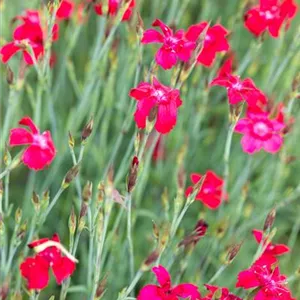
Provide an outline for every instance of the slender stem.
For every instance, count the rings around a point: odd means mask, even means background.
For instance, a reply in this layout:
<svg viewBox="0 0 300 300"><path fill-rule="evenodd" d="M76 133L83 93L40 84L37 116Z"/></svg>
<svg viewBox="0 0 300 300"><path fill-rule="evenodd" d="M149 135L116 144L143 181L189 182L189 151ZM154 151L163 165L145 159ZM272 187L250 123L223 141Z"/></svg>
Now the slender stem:
<svg viewBox="0 0 300 300"><path fill-rule="evenodd" d="M127 214L127 238L129 251L129 255L130 273L130 279L133 280L134 272L134 250L132 238L132 218L131 214L132 206L132 198L131 193L127 193L126 197L127 209L128 209Z"/></svg>
<svg viewBox="0 0 300 300"><path fill-rule="evenodd" d="M132 281L129 287L128 287L123 295L119 296L118 300L122 300L126 299L128 295L132 292L138 282L142 276L143 275L143 271L142 270L138 270L138 271Z"/></svg>
<svg viewBox="0 0 300 300"><path fill-rule="evenodd" d="M65 189L62 187L60 187L60 188L55 196L48 207L43 216L44 220L45 220L48 215L57 202L60 196L63 192Z"/></svg>
<svg viewBox="0 0 300 300"><path fill-rule="evenodd" d="M218 270L208 282L208 284L212 284L223 272L226 268L228 266L226 265L222 265Z"/></svg>
<svg viewBox="0 0 300 300"><path fill-rule="evenodd" d="M9 205L9 188L10 176L10 172L7 172L6 176L5 177L5 183L4 200L4 210L7 214L8 211Z"/></svg>

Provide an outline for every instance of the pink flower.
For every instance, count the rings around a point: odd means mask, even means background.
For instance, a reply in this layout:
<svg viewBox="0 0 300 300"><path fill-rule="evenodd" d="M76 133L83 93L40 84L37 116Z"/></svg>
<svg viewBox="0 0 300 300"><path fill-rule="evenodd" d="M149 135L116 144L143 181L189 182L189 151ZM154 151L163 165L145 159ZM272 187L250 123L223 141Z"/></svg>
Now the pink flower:
<svg viewBox="0 0 300 300"><path fill-rule="evenodd" d="M273 154L279 151L283 143L282 131L285 127L285 124L282 119L282 113L279 113L275 119L271 119L269 113L262 110L258 108L248 108L246 118L240 119L237 123L235 127L234 131L240 133L244 135L241 140L241 144L244 152L251 154L258 152L262 149L268 152Z"/></svg>
<svg viewBox="0 0 300 300"><path fill-rule="evenodd" d="M245 22L244 24L247 29L256 36L261 35L264 31L268 30L272 37L277 38L279 35L280 30L285 21L287 22L287 25L289 25L290 21L295 17L297 9L297 4L292 0L260 0L260 5L254 7L247 11L244 18Z"/></svg>
<svg viewBox="0 0 300 300"><path fill-rule="evenodd" d="M56 150L51 135L50 131L46 131L41 134L39 130L33 122L30 117L23 117L19 122L19 124L29 127L29 130L22 128L15 128L10 130L9 145L13 147L21 145L29 145L25 151L22 156L22 162L26 165L31 169L40 170L44 168L50 164L53 160L56 154Z"/></svg>
<svg viewBox="0 0 300 300"><path fill-rule="evenodd" d="M69 19L71 16L73 12L74 8L75 5L73 1L67 0L63 0L60 5L56 13L56 15L57 19L62 20Z"/></svg>
<svg viewBox="0 0 300 300"><path fill-rule="evenodd" d="M155 285L147 285L140 290L137 300L178 300L183 298L193 300L200 300L201 296L198 290L197 286L189 283L185 283L177 285L172 287L170 275L166 269L162 266L158 266L153 268L152 270L156 276L159 286Z"/></svg>
<svg viewBox="0 0 300 300"><path fill-rule="evenodd" d="M174 33L172 29L157 18L152 24L152 26L159 26L163 34L153 29L147 29L144 33L141 41L143 44L156 43L163 43L162 47L157 51L156 56L156 63L164 69L170 69L176 64L178 59L184 61L188 61L196 45L194 41L187 41L184 37L184 30L179 30Z"/></svg>
<svg viewBox="0 0 300 300"><path fill-rule="evenodd" d="M229 58L220 69L218 75L210 84L212 86L218 85L226 88L229 100L229 103L233 105L243 101L246 101L249 106L256 106L259 104L264 104L268 101L265 96L255 85L253 81L249 77L243 80L238 76L232 74L232 66L233 58Z"/></svg>
<svg viewBox="0 0 300 300"><path fill-rule="evenodd" d="M217 286L213 286L211 285L205 284L205 286L209 292L209 294L204 297L203 300L211 300L215 299L222 300L242 300L242 299L231 293L230 293L228 289L224 287L222 288L221 288ZM219 294L215 296L216 292L220 292Z"/></svg>
<svg viewBox="0 0 300 300"><path fill-rule="evenodd" d="M108 14L112 16L115 16L117 13L121 4L122 4L122 0L109 0L108 3ZM129 6L129 7L125 12L122 18L122 21L128 21L131 17L133 9L135 6L135 0L131 0ZM102 5L101 3L94 5L94 9L96 13L96 14L101 15L103 14L102 9Z"/></svg>
<svg viewBox="0 0 300 300"><path fill-rule="evenodd" d="M207 67L211 67L215 60L217 53L227 51L231 48L227 40L228 30L219 24L217 24L208 28L207 32L205 37L204 46L200 54L197 59L198 63L202 64ZM196 42L202 32L208 24L207 22L202 22L195 25L190 26L185 36L187 40L191 41Z"/></svg>
<svg viewBox="0 0 300 300"><path fill-rule="evenodd" d="M289 247L284 244L272 244L272 243L265 240L263 240L263 231L254 229L252 232L255 239L259 245L262 241L262 243L265 248L264 255L279 256L287 253L290 251Z"/></svg>
<svg viewBox="0 0 300 300"><path fill-rule="evenodd" d="M27 48L27 44L31 47L34 54L35 59L38 60L40 56L43 56L44 52L44 35L40 20L40 16L38 11L30 10L26 10L25 15L15 17L20 20L24 23L20 25L14 30L13 37L13 41L6 44L0 50L1 59L3 63L7 63L13 55L14 56L18 51L22 51L24 60L28 65L32 65L34 63L30 53ZM55 42L58 38L58 26L56 23L53 27L52 32L53 35L52 38Z"/></svg>
<svg viewBox="0 0 300 300"><path fill-rule="evenodd" d="M286 286L286 276L280 274L279 266L276 266L277 262L276 258L268 255L264 255L259 259L248 269L239 273L238 277L238 281L235 287L241 287L245 289L257 289L257 293L254 297L254 300L268 300L272 299L281 300L296 300L292 296L290 291Z"/></svg>
<svg viewBox="0 0 300 300"><path fill-rule="evenodd" d="M155 124L155 129L159 132L164 134L170 132L176 124L177 118L177 109L181 106L182 102L180 98L180 91L177 89L173 89L162 84L154 77L153 84L144 82L140 83L136 88L131 89L130 94L129 92L130 97L135 98L138 102L136 111L134 115L134 118L138 128L146 128L146 119L154 109L157 109L157 114Z"/></svg>
<svg viewBox="0 0 300 300"><path fill-rule="evenodd" d="M22 276L27 280L28 284L28 289L42 290L48 285L49 279L49 272L50 268L52 269L54 276L56 280L57 284L62 284L63 281L70 277L75 270L76 266L76 259L64 249L60 242L59 236L55 233L52 238L53 239L44 238L33 242L28 245L31 248L37 251L37 253L34 257L30 257L26 258L24 262L20 266L20 271ZM62 256L61 254L62 250L68 256Z"/></svg>
<svg viewBox="0 0 300 300"><path fill-rule="evenodd" d="M210 170L206 172L206 177L200 190L196 196L195 200L199 200L202 201L204 205L211 209L217 209L220 205L222 201L222 193L223 183L224 185L223 179L216 175L213 171ZM192 173L190 177L192 182L194 185L198 183L202 177L202 175L197 173ZM186 192L186 196L189 196L193 191L193 187L191 186L187 188ZM224 196L225 200L228 197L226 193Z"/></svg>

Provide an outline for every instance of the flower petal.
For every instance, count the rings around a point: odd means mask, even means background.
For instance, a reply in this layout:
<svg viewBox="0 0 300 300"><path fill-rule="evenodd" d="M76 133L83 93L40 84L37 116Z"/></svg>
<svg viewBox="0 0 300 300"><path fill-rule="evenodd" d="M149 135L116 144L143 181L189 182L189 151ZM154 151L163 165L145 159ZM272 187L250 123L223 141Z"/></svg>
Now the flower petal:
<svg viewBox="0 0 300 300"><path fill-rule="evenodd" d="M72 275L76 268L76 263L70 260L69 258L65 257L61 257L60 259L55 262L52 266L53 273L58 284L63 284L61 283Z"/></svg>
<svg viewBox="0 0 300 300"><path fill-rule="evenodd" d="M19 122L20 125L23 125L29 127L33 134L38 134L39 132L39 130L37 126L36 126L31 118L27 116L23 117Z"/></svg>
<svg viewBox="0 0 300 300"><path fill-rule="evenodd" d="M12 146L16 146L21 145L30 144L33 142L33 138L32 133L23 128L15 128L10 131L9 141L9 145Z"/></svg>
<svg viewBox="0 0 300 300"><path fill-rule="evenodd" d="M9 43L3 46L0 50L1 59L3 63L7 63L12 56L17 52L21 50L20 47L16 46L14 41Z"/></svg>
<svg viewBox="0 0 300 300"><path fill-rule="evenodd" d="M152 24L152 26L159 26L166 37L167 36L173 35L173 32L170 27L163 23L160 19L156 19Z"/></svg>
<svg viewBox="0 0 300 300"><path fill-rule="evenodd" d="M169 289L171 286L171 280L170 275L166 269L162 266L160 265L156 267L151 268L153 269L151 270L155 273L157 280L161 287Z"/></svg>
<svg viewBox="0 0 300 300"><path fill-rule="evenodd" d="M249 154L254 154L254 153L259 151L263 146L263 144L261 141L257 140L249 135L247 133L246 136L245 134L241 140L241 143L243 151Z"/></svg>
<svg viewBox="0 0 300 300"><path fill-rule="evenodd" d="M152 29L147 29L144 33L142 38L141 43L145 44L152 43L163 43L164 39L164 38L161 33L156 30Z"/></svg>
<svg viewBox="0 0 300 300"><path fill-rule="evenodd" d="M273 134L271 138L268 140L263 142L263 147L265 151L273 154L279 151L283 143L283 138L278 134Z"/></svg>
<svg viewBox="0 0 300 300"><path fill-rule="evenodd" d="M160 296L161 294L160 292L161 288L157 286L153 285L147 285L141 289L137 297L137 300L164 300L164 298Z"/></svg>
<svg viewBox="0 0 300 300"><path fill-rule="evenodd" d="M257 278L253 270L246 270L241 272L238 275L238 280L236 286L237 287L241 287L245 289L248 289L256 287L260 285L260 283Z"/></svg>
<svg viewBox="0 0 300 300"><path fill-rule="evenodd" d="M173 288L171 292L174 296L186 299L187 298L191 300L200 300L201 298L201 296L199 292L198 287L192 284L188 283L182 283L184 284L180 284Z"/></svg>
<svg viewBox="0 0 300 300"><path fill-rule="evenodd" d="M177 54L174 52L170 50L165 48L166 47L162 47L157 51L156 56L156 60L157 64L161 66L162 68L166 70L172 68L177 62Z"/></svg>

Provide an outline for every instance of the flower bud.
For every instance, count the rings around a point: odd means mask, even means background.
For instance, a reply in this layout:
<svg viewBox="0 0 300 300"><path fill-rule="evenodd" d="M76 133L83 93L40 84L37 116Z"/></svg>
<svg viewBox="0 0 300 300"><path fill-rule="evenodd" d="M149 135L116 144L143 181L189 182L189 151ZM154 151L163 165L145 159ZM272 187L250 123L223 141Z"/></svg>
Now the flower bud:
<svg viewBox="0 0 300 300"><path fill-rule="evenodd" d="M82 202L80 213L79 218L80 219L84 218L86 216L88 208L88 204L87 206L86 202Z"/></svg>
<svg viewBox="0 0 300 300"><path fill-rule="evenodd" d="M234 124L238 122L239 119L242 112L243 106L243 102L240 102L240 103L233 105L229 105L229 120L230 124Z"/></svg>
<svg viewBox="0 0 300 300"><path fill-rule="evenodd" d="M67 172L67 173L62 183L62 188L65 189L66 189L78 174L79 172L79 166L78 164L74 166Z"/></svg>
<svg viewBox="0 0 300 300"><path fill-rule="evenodd" d="M235 258L240 250L241 246L242 246L243 242L239 242L241 243L234 244L229 247L228 251L226 264L230 264Z"/></svg>
<svg viewBox="0 0 300 300"><path fill-rule="evenodd" d="M104 294L106 290L106 287L105 289L107 282L107 276L105 276L99 283L97 288L96 291L96 299L101 299L101 298Z"/></svg>
<svg viewBox="0 0 300 300"><path fill-rule="evenodd" d="M84 126L81 136L81 141L84 142L85 142L87 138L91 135L93 129L93 125L94 123L93 116L88 123Z"/></svg>
<svg viewBox="0 0 300 300"><path fill-rule="evenodd" d="M0 298L1 300L5 300L9 298L6 297L8 297L9 291L9 286L8 282L4 282L3 285L0 286Z"/></svg>
<svg viewBox="0 0 300 300"><path fill-rule="evenodd" d="M144 23L139 12L137 12L137 18L136 31L139 42L142 39L144 31Z"/></svg>
<svg viewBox="0 0 300 300"><path fill-rule="evenodd" d="M69 231L71 235L74 235L75 234L76 226L76 217L74 209L74 208L72 205L71 212L69 218L69 222L68 227L69 225Z"/></svg>
<svg viewBox="0 0 300 300"><path fill-rule="evenodd" d="M21 208L18 207L16 210L15 215L15 221L18 225L21 221L22 217L22 212Z"/></svg>
<svg viewBox="0 0 300 300"><path fill-rule="evenodd" d="M132 192L136 184L137 177L138 173L139 161L137 156L134 156L132 160L131 166L129 172L127 183L127 190L130 194Z"/></svg>
<svg viewBox="0 0 300 300"><path fill-rule="evenodd" d="M24 238L27 230L27 221L25 221L20 227L17 233L17 237L21 242Z"/></svg>
<svg viewBox="0 0 300 300"><path fill-rule="evenodd" d="M5 148L3 160L4 160L4 164L7 166L11 164L12 158L11 160L11 156L8 150L8 146L6 144Z"/></svg>
<svg viewBox="0 0 300 300"><path fill-rule="evenodd" d="M88 203L92 196L92 182L88 181L87 181L86 185L85 185L82 193L82 197L83 201Z"/></svg>
<svg viewBox="0 0 300 300"><path fill-rule="evenodd" d="M265 221L263 229L265 231L269 231L272 227L274 223L276 215L276 210L274 207L268 214Z"/></svg>
<svg viewBox="0 0 300 300"><path fill-rule="evenodd" d="M6 79L8 84L11 85L13 84L14 80L14 74L10 67L7 65L6 70Z"/></svg>
<svg viewBox="0 0 300 300"><path fill-rule="evenodd" d="M104 197L105 193L105 189L103 181L102 183L101 181L98 185L97 190L98 190L97 194L97 198L98 204L102 204L103 202Z"/></svg>
<svg viewBox="0 0 300 300"><path fill-rule="evenodd" d="M156 223L152 220L153 234L155 239L158 240L160 235L159 230L159 229Z"/></svg>
<svg viewBox="0 0 300 300"><path fill-rule="evenodd" d="M68 133L68 143L70 148L73 149L75 145L74 137L72 135L70 131Z"/></svg>
<svg viewBox="0 0 300 300"><path fill-rule="evenodd" d="M157 249L153 251L149 254L149 255L145 260L143 263L142 267L141 267L144 271L148 270L151 265L156 262L158 258L160 253L159 252Z"/></svg>
<svg viewBox="0 0 300 300"><path fill-rule="evenodd" d="M37 214L40 210L40 202L39 195L34 191L33 190L32 198L31 198L34 208Z"/></svg>

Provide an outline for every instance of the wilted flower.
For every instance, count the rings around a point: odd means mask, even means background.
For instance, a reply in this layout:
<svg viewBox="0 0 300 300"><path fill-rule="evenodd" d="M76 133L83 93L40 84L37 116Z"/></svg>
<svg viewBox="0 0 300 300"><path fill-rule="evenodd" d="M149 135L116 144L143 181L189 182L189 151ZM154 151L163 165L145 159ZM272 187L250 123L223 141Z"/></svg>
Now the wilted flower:
<svg viewBox="0 0 300 300"><path fill-rule="evenodd" d="M140 83L136 88L131 89L129 95L134 98L138 101L137 105L137 109L134 115L135 122L139 128L146 128L146 120L150 114L153 109L157 108L157 114L155 124L155 129L159 132L164 134L170 132L175 125L177 120L177 109L181 106L182 102L180 98L180 91L177 89L173 89L169 87L162 84L154 77L153 84L148 83L144 82Z"/></svg>
<svg viewBox="0 0 300 300"><path fill-rule="evenodd" d="M22 160L24 164L28 166L30 169L39 170L43 169L50 164L53 160L56 154L56 150L51 135L50 131L46 131L41 134L38 127L34 123L30 117L23 117L19 122L19 124L29 127L29 130L22 128L15 128L10 130L9 145L12 146L29 145L25 151L22 156Z"/></svg>
<svg viewBox="0 0 300 300"><path fill-rule="evenodd" d="M210 170L206 172L206 176L202 186L195 199L201 201L206 206L211 209L216 209L220 206L222 199L222 193L223 183L224 185L223 179L216 175L213 171ZM190 177L192 182L194 185L198 183L201 179L203 175L196 173L192 173ZM187 188L186 192L186 196L190 195L193 191L193 187L191 186ZM224 195L223 195L225 199L227 198L227 194L226 194Z"/></svg>
<svg viewBox="0 0 300 300"><path fill-rule="evenodd" d="M254 7L247 11L244 17L245 21L245 27L252 33L256 36L261 35L264 31L268 30L271 36L275 38L279 36L280 29L285 22L287 22L287 29L291 20L295 17L297 9L297 4L292 0L260 0L260 4Z"/></svg>
<svg viewBox="0 0 300 300"><path fill-rule="evenodd" d="M257 290L256 294L253 299L256 300L267 300L271 299L284 300L296 300L292 296L289 290L286 285L286 276L280 274L279 266L276 266L277 262L276 258L268 255L263 255L248 269L239 273L238 277L238 281L235 287L241 287L245 289L255 289Z"/></svg>
<svg viewBox="0 0 300 300"><path fill-rule="evenodd" d="M156 63L164 69L170 69L176 64L178 59L184 61L188 61L196 45L195 41L188 41L184 36L184 30L179 30L174 33L172 29L157 18L152 24L152 26L159 26L163 34L153 29L147 29L144 33L141 41L143 44L154 43L163 43L162 47L157 51L156 56Z"/></svg>
<svg viewBox="0 0 300 300"><path fill-rule="evenodd" d="M164 267L160 265L160 266L152 268L152 270L156 276L159 286L155 285L147 285L140 290L137 300L148 300L152 299L163 300L178 300L184 298L188 298L191 300L200 300L201 298L200 294L198 290L197 286L189 283L185 283L172 287L170 275Z"/></svg>
<svg viewBox="0 0 300 300"><path fill-rule="evenodd" d="M60 240L58 235L55 233L51 239L45 238L35 241L29 244L28 247L34 249L37 253L34 257L30 257L26 258L24 262L20 266L20 271L23 277L27 279L28 285L28 289L42 290L48 285L49 279L49 272L50 268L52 269L54 276L56 280L57 284L61 284L66 279L71 276L75 269L77 260L60 244ZM62 256L61 252L63 252L67 256Z"/></svg>
<svg viewBox="0 0 300 300"><path fill-rule="evenodd" d="M240 119L237 123L234 130L236 132L244 134L243 138L241 139L241 143L244 153L252 154L261 150L264 149L265 151L273 154L279 151L283 143L283 129L285 128L285 124L283 120L282 112L279 112L277 116L273 119L270 118L270 114L266 112L261 109L256 107L257 108L248 108L246 118Z"/></svg>
<svg viewBox="0 0 300 300"><path fill-rule="evenodd" d="M215 60L217 53L227 51L231 48L228 42L226 37L228 34L228 30L221 25L217 24L208 28L206 33L203 48L197 59L198 63L202 64L207 67L211 67ZM195 25L190 26L185 36L187 40L191 41L196 42L198 38L205 28L207 27L208 23L206 22L202 22Z"/></svg>

